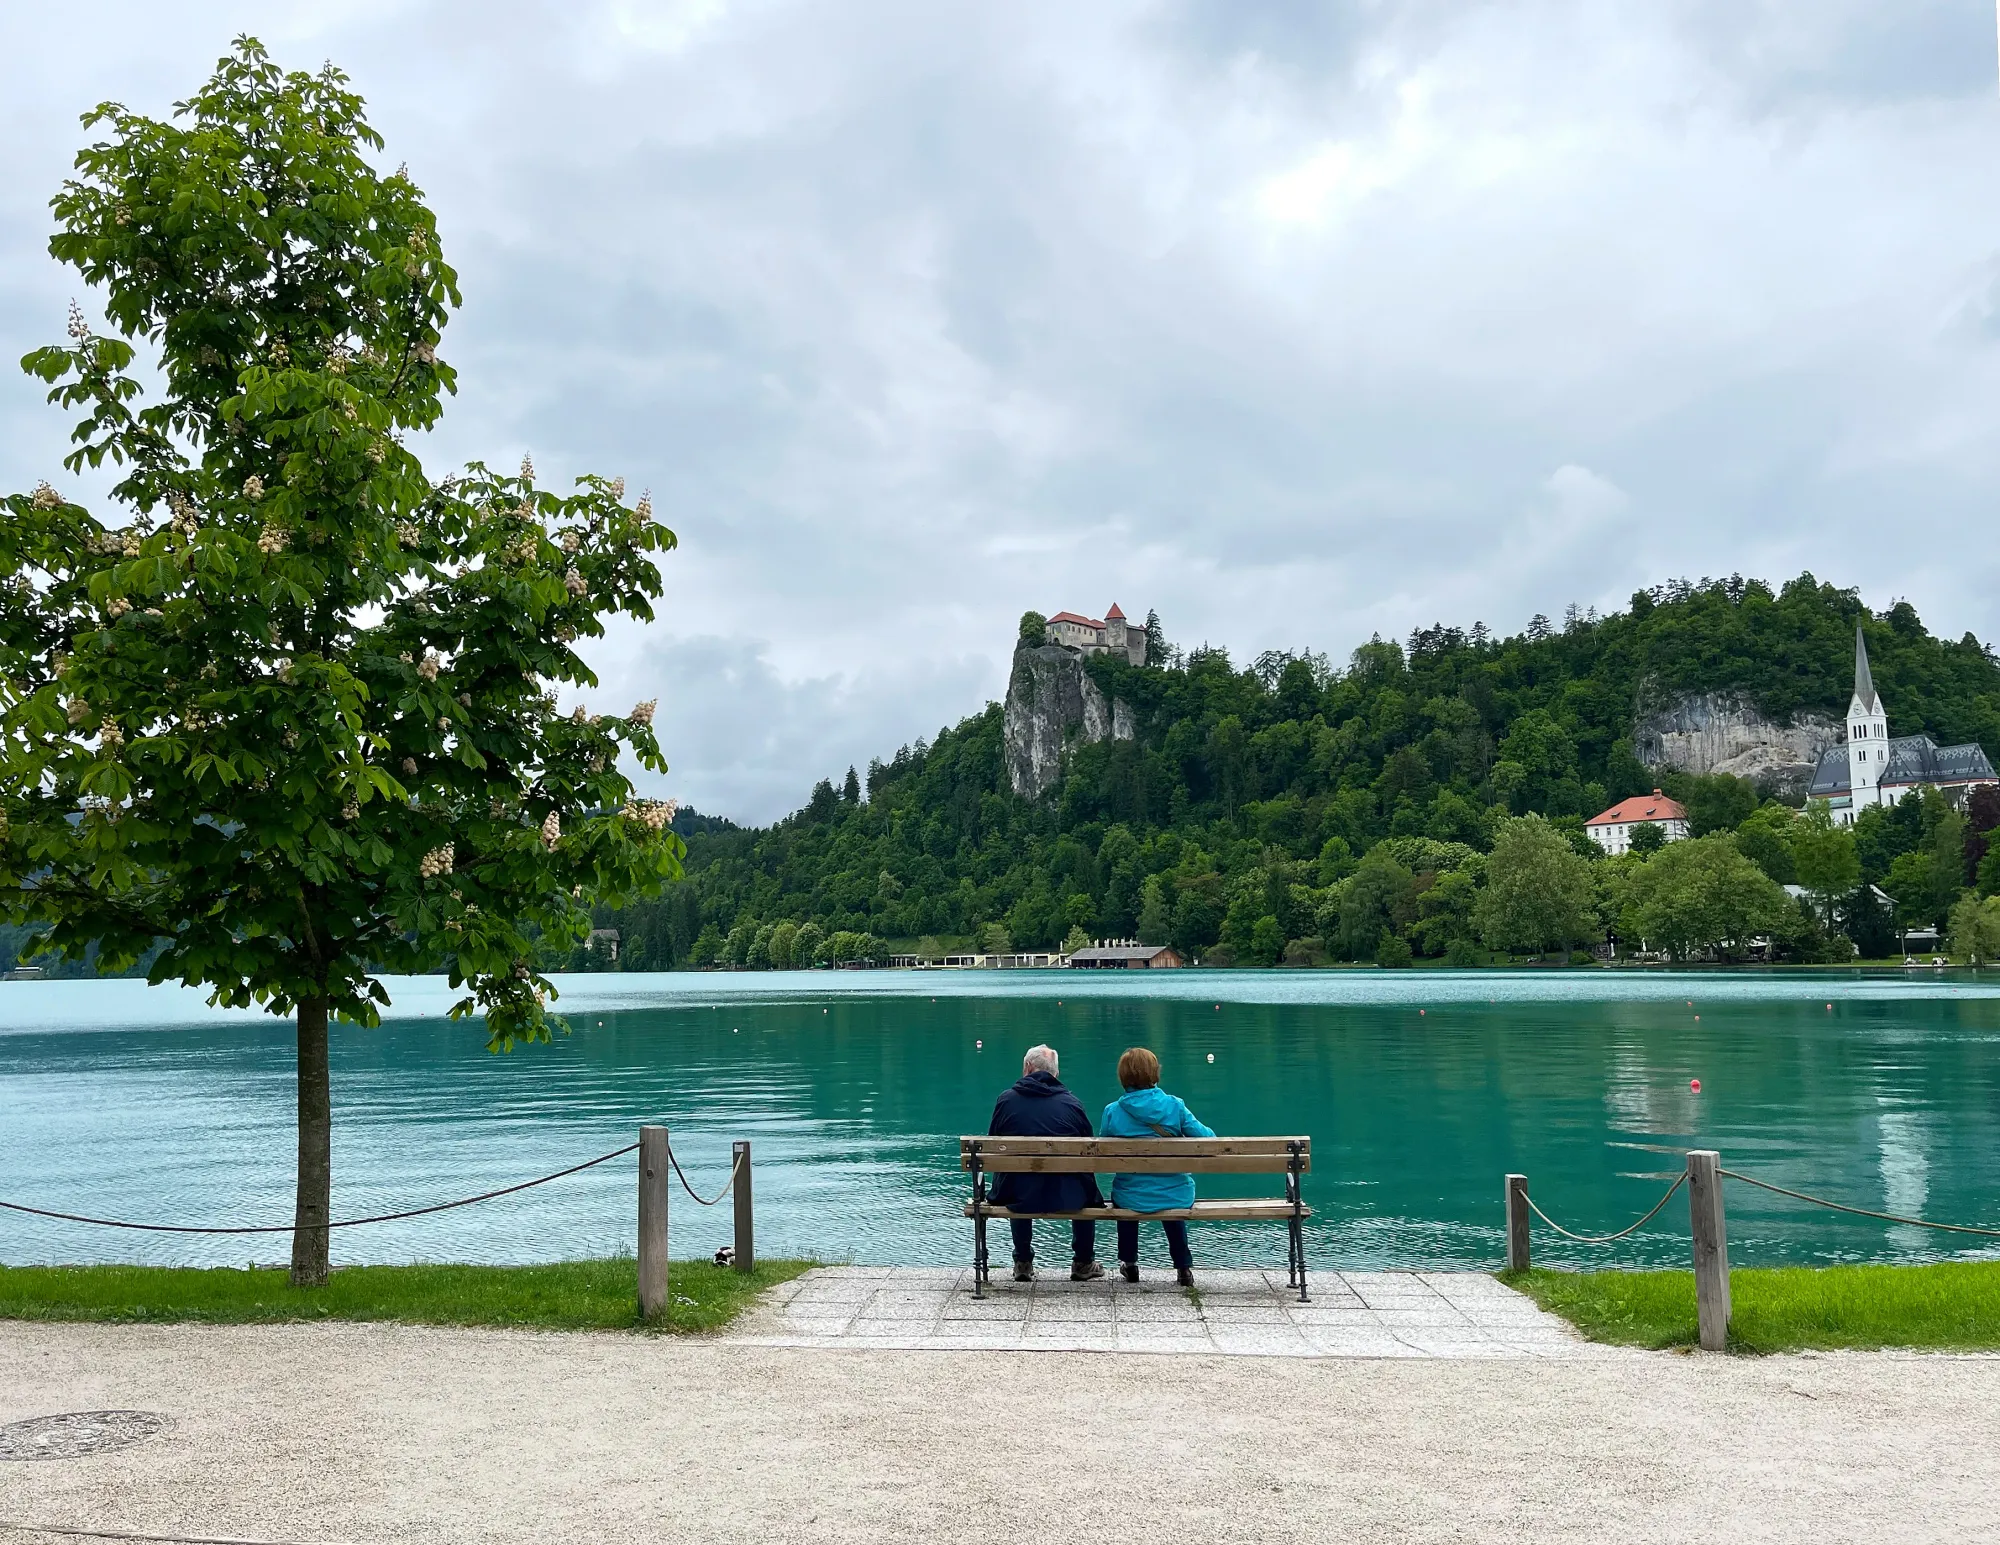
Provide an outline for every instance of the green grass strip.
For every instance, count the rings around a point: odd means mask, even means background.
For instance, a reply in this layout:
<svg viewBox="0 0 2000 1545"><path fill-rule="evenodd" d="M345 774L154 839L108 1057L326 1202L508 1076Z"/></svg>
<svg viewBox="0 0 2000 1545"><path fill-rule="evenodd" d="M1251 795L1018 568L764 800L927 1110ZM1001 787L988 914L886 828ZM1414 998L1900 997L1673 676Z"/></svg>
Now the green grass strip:
<svg viewBox="0 0 2000 1545"><path fill-rule="evenodd" d="M103 1322L248 1324L311 1321L385 1321L432 1325L527 1327L570 1330L639 1328L636 1262L630 1257L518 1266L453 1265L359 1266L336 1270L324 1288L293 1289L283 1268L177 1268L121 1266L0 1267L0 1319ZM670 1270L670 1311L662 1330L693 1333L717 1330L731 1323L764 1288L792 1279L814 1263L802 1260L760 1260L748 1274L705 1261L673 1261Z"/></svg>
<svg viewBox="0 0 2000 1545"><path fill-rule="evenodd" d="M1942 1350L2000 1350L2000 1261L1908 1265L1859 1265L1818 1268L1735 1269L1731 1274L1730 1348L1751 1353L1844 1349L1918 1348ZM1569 1322L1593 1341L1650 1348L1692 1347L1697 1342L1696 1297L1691 1271L1571 1272L1538 1269L1499 1278Z"/></svg>

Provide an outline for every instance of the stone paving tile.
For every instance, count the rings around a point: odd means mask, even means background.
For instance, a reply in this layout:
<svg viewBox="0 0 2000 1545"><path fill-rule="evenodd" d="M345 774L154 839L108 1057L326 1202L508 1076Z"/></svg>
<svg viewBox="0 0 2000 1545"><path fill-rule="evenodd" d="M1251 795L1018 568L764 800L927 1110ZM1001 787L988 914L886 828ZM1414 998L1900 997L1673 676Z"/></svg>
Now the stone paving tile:
<svg viewBox="0 0 2000 1545"><path fill-rule="evenodd" d="M1283 1305L1269 1302L1259 1303L1231 1302L1220 1303L1204 1302L1201 1311L1202 1318L1213 1326L1252 1326L1259 1325L1286 1326L1291 1323Z"/></svg>
<svg viewBox="0 0 2000 1545"><path fill-rule="evenodd" d="M1193 1303L1185 1298L1169 1301L1121 1298L1116 1301L1117 1317L1121 1323L1201 1323L1202 1315Z"/></svg>
<svg viewBox="0 0 2000 1545"><path fill-rule="evenodd" d="M1058 1321L1066 1323L1097 1322L1108 1324L1114 1319L1114 1305L1110 1298L1088 1299L1080 1297L1053 1297L1036 1301L1029 1314L1030 1322Z"/></svg>
<svg viewBox="0 0 2000 1545"><path fill-rule="evenodd" d="M947 1301L941 1317L946 1322L1017 1322L1028 1317L1030 1306L1027 1300L973 1299L966 1295L959 1295Z"/></svg>

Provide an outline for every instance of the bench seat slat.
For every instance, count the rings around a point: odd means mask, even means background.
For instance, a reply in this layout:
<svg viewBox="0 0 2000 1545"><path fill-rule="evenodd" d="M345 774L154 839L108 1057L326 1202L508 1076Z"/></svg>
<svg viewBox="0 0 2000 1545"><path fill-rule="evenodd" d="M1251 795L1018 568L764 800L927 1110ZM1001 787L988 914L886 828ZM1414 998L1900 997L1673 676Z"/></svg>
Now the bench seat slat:
<svg viewBox="0 0 2000 1545"><path fill-rule="evenodd" d="M1205 1174L1260 1174L1283 1173L1289 1168L1289 1156L1200 1155L1167 1153L1150 1156L1114 1155L981 1155L980 1168L988 1174L1076 1174L1099 1173L1148 1174L1196 1173ZM1302 1158L1301 1172L1310 1172L1310 1161ZM962 1167L969 1170L972 1164L968 1156Z"/></svg>
<svg viewBox="0 0 2000 1545"><path fill-rule="evenodd" d="M965 1153L976 1143L987 1154L1046 1155L1092 1153L1145 1153L1166 1151L1203 1155L1265 1155L1287 1158L1290 1144L1299 1143L1302 1153L1310 1153L1309 1137L1262 1137L1170 1138L1046 1137L985 1136L962 1136L960 1152Z"/></svg>
<svg viewBox="0 0 2000 1545"><path fill-rule="evenodd" d="M1284 1220L1292 1217L1291 1205L1280 1198L1244 1198L1240 1199L1197 1199L1192 1208L1147 1212L1118 1208L1105 1208L1063 1212L1017 1212L1009 1208L989 1205L982 1210L985 1217L995 1221L1008 1221L1016 1218L1033 1219L1140 1221L1169 1219L1188 1220ZM974 1204L967 1202L962 1210L967 1218L975 1216ZM1301 1217L1312 1217L1313 1209L1302 1208Z"/></svg>

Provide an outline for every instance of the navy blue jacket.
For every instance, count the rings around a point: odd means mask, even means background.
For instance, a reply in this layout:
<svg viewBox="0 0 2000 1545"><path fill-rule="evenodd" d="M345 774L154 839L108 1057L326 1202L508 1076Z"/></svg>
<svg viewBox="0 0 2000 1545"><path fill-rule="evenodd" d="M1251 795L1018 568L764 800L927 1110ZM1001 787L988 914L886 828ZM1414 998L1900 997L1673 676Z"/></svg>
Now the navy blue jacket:
<svg viewBox="0 0 2000 1545"><path fill-rule="evenodd" d="M1079 1101L1054 1075L1041 1070L1026 1074L996 1100L988 1135L1001 1136L1094 1136L1090 1119ZM994 1203L1030 1212L1062 1212L1105 1205L1094 1174L1003 1174L992 1177L989 1195Z"/></svg>

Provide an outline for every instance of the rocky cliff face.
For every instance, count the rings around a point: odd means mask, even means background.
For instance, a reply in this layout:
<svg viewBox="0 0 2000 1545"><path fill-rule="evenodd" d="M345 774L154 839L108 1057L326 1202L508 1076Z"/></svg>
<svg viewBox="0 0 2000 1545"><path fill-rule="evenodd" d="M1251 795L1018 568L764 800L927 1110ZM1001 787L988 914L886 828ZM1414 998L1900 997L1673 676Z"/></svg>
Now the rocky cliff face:
<svg viewBox="0 0 2000 1545"><path fill-rule="evenodd" d="M1016 650L1004 711L1003 742L1010 785L1018 796L1037 800L1060 780L1063 749L1073 737L1084 742L1133 738L1135 727L1130 708L1121 701L1108 701L1085 672L1080 656L1054 645Z"/></svg>
<svg viewBox="0 0 2000 1545"><path fill-rule="evenodd" d="M1641 718L1635 726L1634 743L1637 756L1650 767L1698 773L1723 772L1750 779L1777 792L1801 793L1808 782L1823 750L1844 740L1844 727L1819 714L1801 714L1789 725L1776 724L1733 693L1708 693L1683 696Z"/></svg>

